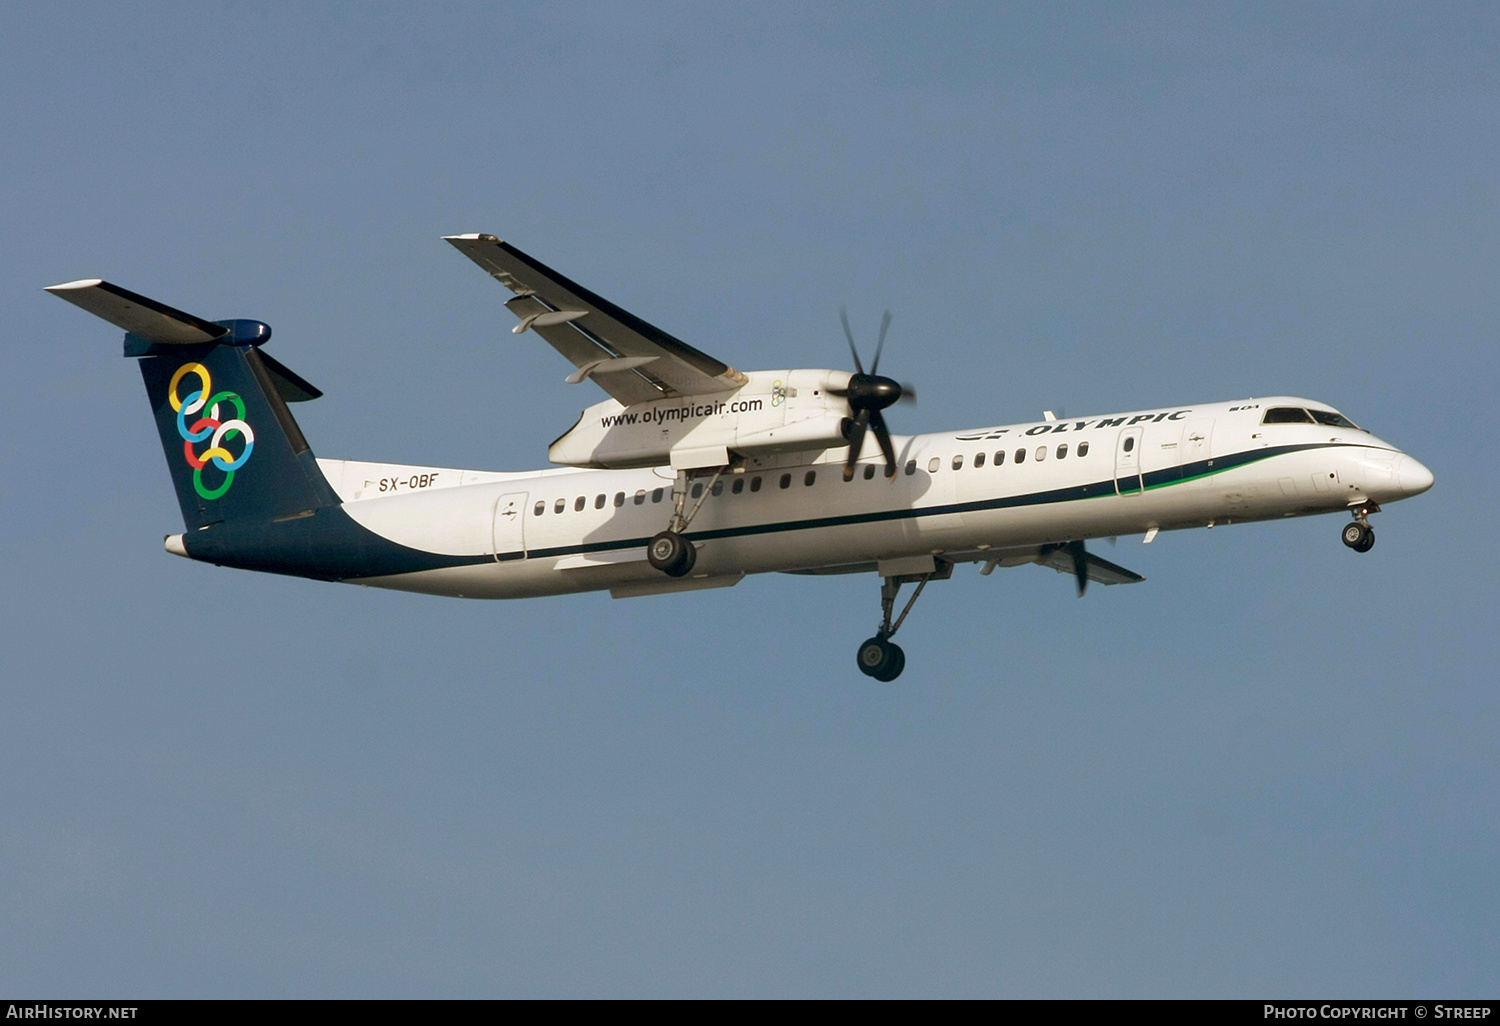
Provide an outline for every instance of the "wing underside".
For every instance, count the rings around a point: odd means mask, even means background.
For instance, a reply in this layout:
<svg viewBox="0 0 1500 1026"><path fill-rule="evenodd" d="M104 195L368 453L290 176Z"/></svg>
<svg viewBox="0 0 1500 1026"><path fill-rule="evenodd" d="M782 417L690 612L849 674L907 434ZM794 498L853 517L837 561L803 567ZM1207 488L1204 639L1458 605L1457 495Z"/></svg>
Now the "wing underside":
<svg viewBox="0 0 1500 1026"><path fill-rule="evenodd" d="M1060 573L1072 575L1076 573L1071 554L1067 550L1053 546L1023 546L996 550L988 550L945 554L944 558L956 561L986 563L985 573L994 567L1010 567L1033 564L1051 568ZM1085 556L1087 577L1092 582L1104 585L1138 583L1146 580L1143 576L1086 551ZM834 575L877 571L878 564L874 559L852 563L810 568L786 572L804 575Z"/></svg>
<svg viewBox="0 0 1500 1026"><path fill-rule="evenodd" d="M741 373L611 303L491 235L473 234L447 237L448 241L516 295L506 305L517 317L516 333L534 331L577 367L569 382L591 378L625 406L667 397L723 393L737 388L747 380Z"/></svg>
<svg viewBox="0 0 1500 1026"><path fill-rule="evenodd" d="M1104 585L1138 583L1146 580L1143 576L1091 553L1085 553L1086 573L1090 581ZM1038 554L1028 560L1053 569L1060 573L1072 575L1076 572L1071 555L1065 550L1044 546Z"/></svg>

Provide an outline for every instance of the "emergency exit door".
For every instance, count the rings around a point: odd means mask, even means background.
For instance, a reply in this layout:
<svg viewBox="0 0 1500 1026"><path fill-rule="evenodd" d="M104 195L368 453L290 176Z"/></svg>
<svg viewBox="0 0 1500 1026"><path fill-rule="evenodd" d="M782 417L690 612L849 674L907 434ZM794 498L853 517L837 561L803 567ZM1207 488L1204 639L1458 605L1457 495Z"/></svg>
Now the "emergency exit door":
<svg viewBox="0 0 1500 1026"><path fill-rule="evenodd" d="M525 509L528 492L502 494L496 502L493 523L493 551L497 560L525 558L524 534Z"/></svg>
<svg viewBox="0 0 1500 1026"><path fill-rule="evenodd" d="M1122 430L1117 441L1115 478L1117 494L1121 495L1140 494L1142 490L1141 467L1141 446L1144 429L1139 427Z"/></svg>

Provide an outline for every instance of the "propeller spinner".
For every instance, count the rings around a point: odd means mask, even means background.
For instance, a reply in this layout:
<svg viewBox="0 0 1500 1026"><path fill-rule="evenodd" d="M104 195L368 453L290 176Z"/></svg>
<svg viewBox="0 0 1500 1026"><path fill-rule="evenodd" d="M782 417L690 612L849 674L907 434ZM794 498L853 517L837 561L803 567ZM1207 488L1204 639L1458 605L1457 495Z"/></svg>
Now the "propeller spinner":
<svg viewBox="0 0 1500 1026"><path fill-rule="evenodd" d="M845 310L841 308L840 314L843 327L857 371L844 389L830 389L828 394L846 398L850 409L849 452L844 471L844 481L852 480L867 430L873 430L885 460L887 477L895 477L896 463L890 433L883 416L883 410L902 400L915 401L915 389L890 378L878 375L878 367L887 331L892 319L889 310L885 311L881 323L876 349L869 372L865 371L857 349Z"/></svg>

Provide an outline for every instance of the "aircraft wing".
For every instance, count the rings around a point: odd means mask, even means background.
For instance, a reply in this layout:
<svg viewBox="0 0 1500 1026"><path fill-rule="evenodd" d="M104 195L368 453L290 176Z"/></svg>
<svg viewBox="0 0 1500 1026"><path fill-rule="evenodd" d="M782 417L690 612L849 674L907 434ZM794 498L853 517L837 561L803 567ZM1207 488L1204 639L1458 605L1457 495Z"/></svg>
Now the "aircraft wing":
<svg viewBox="0 0 1500 1026"><path fill-rule="evenodd" d="M1145 577L1091 553L1085 553L1087 578L1091 581L1104 585L1136 583L1144 581ZM1033 561L1040 565L1050 567L1060 573L1074 574L1074 567L1070 553L1062 549L1050 549L1044 546Z"/></svg>
<svg viewBox="0 0 1500 1026"><path fill-rule="evenodd" d="M578 368L567 380L572 384L591 377L615 399L626 405L667 397L720 393L737 388L747 380L742 373L692 347L577 284L492 235L468 234L445 238L517 296L505 304L520 320L513 332L535 331Z"/></svg>
<svg viewBox="0 0 1500 1026"><path fill-rule="evenodd" d="M995 566L1011 567L1032 563L1050 568L1071 576L1075 573L1072 554L1065 546L1056 545L1018 547L1001 550L989 550L986 568L980 572L986 573ZM1105 585L1138 583L1146 580L1143 576L1102 558L1091 552L1085 552L1086 574L1089 581Z"/></svg>

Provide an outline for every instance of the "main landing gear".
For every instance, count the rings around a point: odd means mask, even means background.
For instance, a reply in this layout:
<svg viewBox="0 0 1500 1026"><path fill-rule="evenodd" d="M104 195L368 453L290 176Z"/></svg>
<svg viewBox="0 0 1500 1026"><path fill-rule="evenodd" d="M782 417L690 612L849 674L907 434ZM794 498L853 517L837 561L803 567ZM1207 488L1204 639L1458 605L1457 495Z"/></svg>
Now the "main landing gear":
<svg viewBox="0 0 1500 1026"><path fill-rule="evenodd" d="M1342 528L1341 539L1346 546L1360 553L1368 552L1374 546L1375 536L1368 519L1369 513L1379 512L1379 507L1372 503L1350 509L1355 521Z"/></svg>
<svg viewBox="0 0 1500 1026"><path fill-rule="evenodd" d="M903 671L906 660L904 651L890 639L903 623L929 580L951 577L952 564L939 562L935 571L921 574L884 577L881 585L882 623L875 636L863 642L857 652L857 665L861 672L881 682L893 682ZM915 583L916 587L897 618L892 621L895 603L902 584Z"/></svg>
<svg viewBox="0 0 1500 1026"><path fill-rule="evenodd" d="M692 508L689 512L686 507L693 472L686 470L679 471L673 485L674 510L668 528L653 537L648 546L648 562L655 568L672 577L685 577L692 571L696 561L696 547L683 535L726 468L721 467L716 469L706 486L702 487Z"/></svg>

